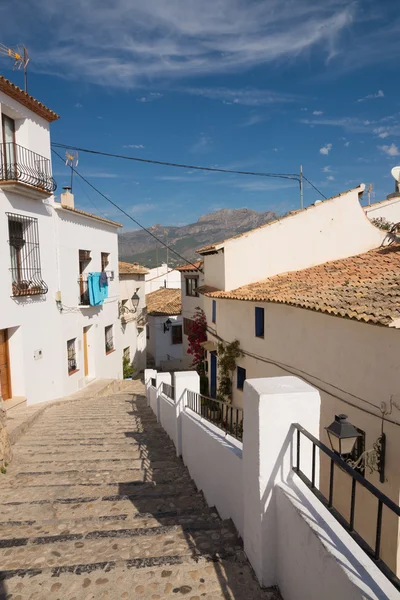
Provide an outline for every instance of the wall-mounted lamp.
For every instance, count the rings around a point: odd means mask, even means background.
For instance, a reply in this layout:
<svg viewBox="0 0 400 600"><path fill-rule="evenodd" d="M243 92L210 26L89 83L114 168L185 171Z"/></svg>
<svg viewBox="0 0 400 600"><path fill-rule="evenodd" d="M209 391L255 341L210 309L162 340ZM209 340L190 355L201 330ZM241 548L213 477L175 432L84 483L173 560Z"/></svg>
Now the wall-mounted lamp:
<svg viewBox="0 0 400 600"><path fill-rule="evenodd" d="M120 317L125 314L128 313L136 313L140 300L140 298L137 292L141 288L137 288L135 293L131 296L132 309L130 309L124 304L120 302L119 301L118 307L119 305L119 315Z"/></svg>
<svg viewBox="0 0 400 600"><path fill-rule="evenodd" d="M164 324L164 333L170 330L170 329L172 322L169 318L168 318L166 322Z"/></svg>
<svg viewBox="0 0 400 600"><path fill-rule="evenodd" d="M137 288L136 292L132 295L131 299L133 310L133 312L136 312L140 301L140 298L137 292L141 288Z"/></svg>
<svg viewBox="0 0 400 600"><path fill-rule="evenodd" d="M386 437L384 433L378 438L371 449L365 451L354 461L350 459L348 455L353 451L357 439L363 435L351 423L347 421L347 415L341 414L335 416L335 420L326 429L332 449L335 453L339 454L346 463L353 468L362 467L367 467L371 472L376 471L380 474L380 482L384 484L385 478L384 474L385 464Z"/></svg>

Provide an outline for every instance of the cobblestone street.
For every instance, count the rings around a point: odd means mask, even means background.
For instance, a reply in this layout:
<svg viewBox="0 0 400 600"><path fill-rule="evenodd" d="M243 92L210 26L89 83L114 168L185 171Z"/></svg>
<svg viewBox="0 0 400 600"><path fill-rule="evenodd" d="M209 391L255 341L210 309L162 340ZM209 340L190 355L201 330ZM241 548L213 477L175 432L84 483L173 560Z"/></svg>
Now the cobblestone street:
<svg viewBox="0 0 400 600"><path fill-rule="evenodd" d="M232 524L222 521L197 490L181 460L176 457L174 446L157 422L144 397L142 383L134 382L133 393L122 392L111 396L60 404L46 410L14 447L14 458L5 475L0 476L0 598L9 600L87 600L142 599L156 600L185 597L189 600L233 599L242 600L274 600L279 598L274 592L260 589L244 555L242 545Z"/></svg>

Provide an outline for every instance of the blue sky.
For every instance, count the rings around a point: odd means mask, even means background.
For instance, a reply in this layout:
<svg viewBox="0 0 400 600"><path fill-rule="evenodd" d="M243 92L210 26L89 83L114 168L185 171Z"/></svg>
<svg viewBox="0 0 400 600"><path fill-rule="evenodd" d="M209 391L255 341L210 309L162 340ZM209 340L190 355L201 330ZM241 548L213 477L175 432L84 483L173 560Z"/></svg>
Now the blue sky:
<svg viewBox="0 0 400 600"><path fill-rule="evenodd" d="M62 116L52 127L53 141L145 158L227 168L286 173L298 172L301 163L306 175L327 197L361 183L374 183L375 200L383 199L394 187L389 170L400 161L400 89L398 72L400 19L395 1L274 0L77 0L69 4L56 0L24 0L23 4L4 0L0 6L1 42L10 45L25 42L32 58L29 67L29 92ZM194 172L79 154L79 170L99 188L147 226L152 224L177 225L195 221L203 213L225 207L275 211L279 213L299 207L298 183L292 181ZM115 209L85 186L75 183L76 200L79 207L120 219ZM22 74L10 71L10 60L0 58L0 72L22 86ZM59 189L69 181L66 169L55 157L53 164ZM305 187L305 204L310 204L320 197L311 188ZM129 230L134 225L122 217L122 222Z"/></svg>

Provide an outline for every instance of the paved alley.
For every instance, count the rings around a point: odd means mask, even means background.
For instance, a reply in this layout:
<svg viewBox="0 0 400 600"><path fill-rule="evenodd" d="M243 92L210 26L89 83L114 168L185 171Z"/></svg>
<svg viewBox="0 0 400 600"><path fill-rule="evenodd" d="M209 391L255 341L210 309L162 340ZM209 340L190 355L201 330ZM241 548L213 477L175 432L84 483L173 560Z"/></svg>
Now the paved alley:
<svg viewBox="0 0 400 600"><path fill-rule="evenodd" d="M270 600L279 598L273 592L260 589L243 553L242 545L232 524L222 521L197 490L181 460L176 457L173 444L158 424L143 395L143 386L135 381L137 394L124 392L110 396L57 405L46 410L14 447L14 458L5 475L0 476L0 598L10 600L87 600L142 599L157 600L182 597L192 600L230 599L245 600Z"/></svg>

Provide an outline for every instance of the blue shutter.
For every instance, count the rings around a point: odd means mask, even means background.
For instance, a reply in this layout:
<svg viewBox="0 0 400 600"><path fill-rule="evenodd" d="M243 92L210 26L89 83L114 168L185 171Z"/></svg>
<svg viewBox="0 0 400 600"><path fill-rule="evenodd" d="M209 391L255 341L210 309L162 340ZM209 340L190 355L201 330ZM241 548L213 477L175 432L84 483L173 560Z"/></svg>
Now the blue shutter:
<svg viewBox="0 0 400 600"><path fill-rule="evenodd" d="M264 308L260 307L256 307L255 310L255 333L256 337L263 337L264 335Z"/></svg>
<svg viewBox="0 0 400 600"><path fill-rule="evenodd" d="M212 300L212 322L215 323L216 323L216 300Z"/></svg>

